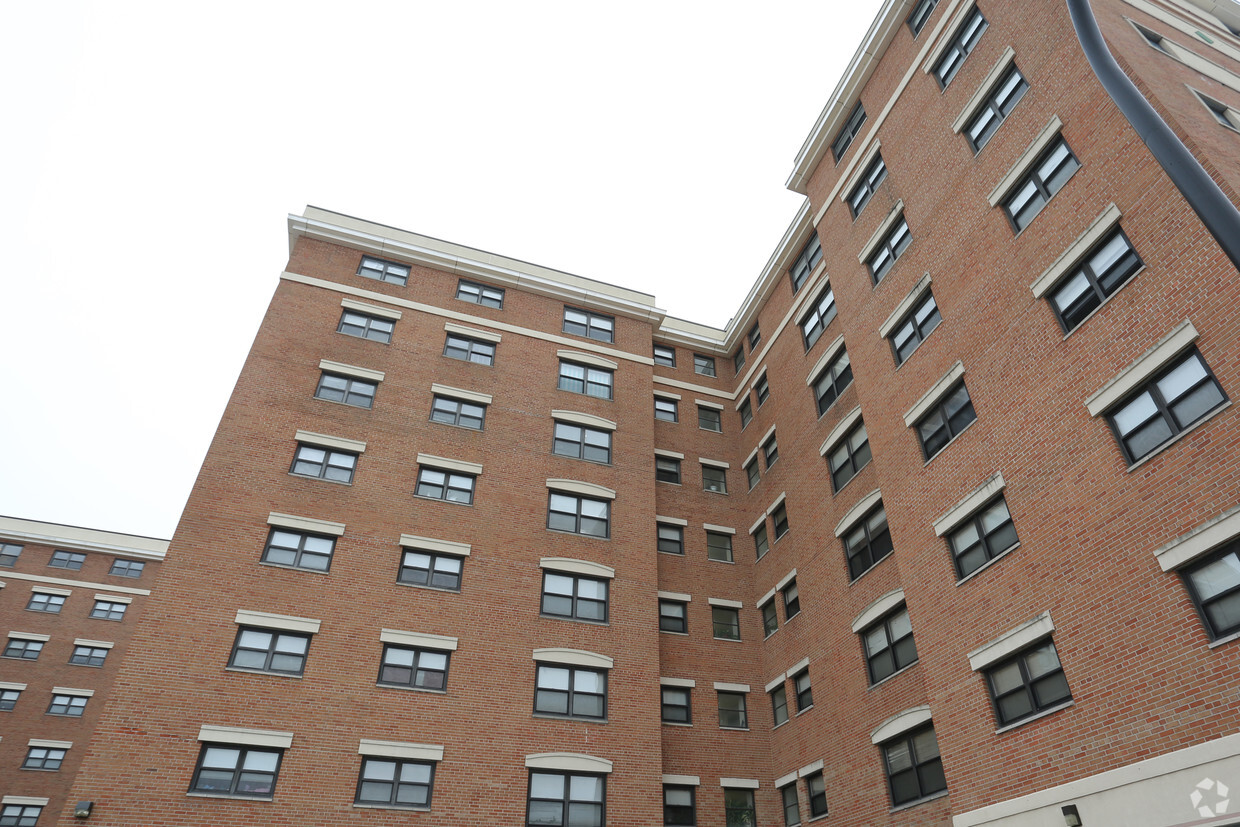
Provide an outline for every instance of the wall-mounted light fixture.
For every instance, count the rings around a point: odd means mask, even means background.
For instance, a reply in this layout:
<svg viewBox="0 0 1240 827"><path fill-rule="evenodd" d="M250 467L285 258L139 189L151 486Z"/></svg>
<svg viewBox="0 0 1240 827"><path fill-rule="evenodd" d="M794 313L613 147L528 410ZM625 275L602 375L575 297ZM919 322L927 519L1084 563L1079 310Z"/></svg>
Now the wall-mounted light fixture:
<svg viewBox="0 0 1240 827"><path fill-rule="evenodd" d="M1083 823L1080 816L1076 805L1067 805L1062 807L1062 812L1066 827L1082 827Z"/></svg>
<svg viewBox="0 0 1240 827"><path fill-rule="evenodd" d="M78 801L75 806L74 813L74 817L78 819L85 819L90 816L93 808L93 801Z"/></svg>

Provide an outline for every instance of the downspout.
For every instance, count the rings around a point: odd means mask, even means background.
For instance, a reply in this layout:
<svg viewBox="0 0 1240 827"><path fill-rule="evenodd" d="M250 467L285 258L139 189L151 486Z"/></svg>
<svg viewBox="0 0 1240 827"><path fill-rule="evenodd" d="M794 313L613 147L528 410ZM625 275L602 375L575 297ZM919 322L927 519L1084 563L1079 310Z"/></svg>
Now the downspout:
<svg viewBox="0 0 1240 827"><path fill-rule="evenodd" d="M1099 81L1166 173L1236 268L1240 271L1240 212L1122 70L1105 43L1088 0L1066 0L1076 33L1086 56Z"/></svg>

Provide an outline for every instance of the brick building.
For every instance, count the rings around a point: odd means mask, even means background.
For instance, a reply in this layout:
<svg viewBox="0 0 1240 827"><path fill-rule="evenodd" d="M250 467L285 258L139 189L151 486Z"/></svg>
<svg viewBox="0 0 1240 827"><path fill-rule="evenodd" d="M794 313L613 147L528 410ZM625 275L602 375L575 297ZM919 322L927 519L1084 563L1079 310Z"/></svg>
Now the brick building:
<svg viewBox="0 0 1240 827"><path fill-rule="evenodd" d="M0 516L0 632L4 637L0 654L0 818L13 825L43 809L57 813L65 803L70 786L130 645L132 634L169 543L165 540Z"/></svg>
<svg viewBox="0 0 1240 827"><path fill-rule="evenodd" d="M1240 12L1210 0L1110 0L1032 3L887 1L799 154L788 185L808 198L725 330L667 317L652 296L312 207L289 219L290 257L207 457L71 798L94 803L93 824L247 824L928 824L985 825L1226 823L1226 786L1240 782L1236 637L1240 632L1240 429L1229 401L1240 386L1240 329L1235 320L1240 128Z"/></svg>

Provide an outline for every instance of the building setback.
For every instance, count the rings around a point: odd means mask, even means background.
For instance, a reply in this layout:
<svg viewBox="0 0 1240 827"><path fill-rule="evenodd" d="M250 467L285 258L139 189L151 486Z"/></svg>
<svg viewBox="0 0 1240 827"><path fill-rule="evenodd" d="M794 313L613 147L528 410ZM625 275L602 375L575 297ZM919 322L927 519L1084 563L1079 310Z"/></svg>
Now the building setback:
<svg viewBox="0 0 1240 827"><path fill-rule="evenodd" d="M1097 0L1093 5L1035 2L886 2L798 157L788 185L808 199L724 331L666 316L652 296L312 207L289 219L290 257L210 449L69 800L94 802L90 822L103 825L483 824L540 825L982 825L1226 823L1226 786L1240 781L1236 637L1240 632L1240 430L1229 400L1240 390L1235 251L1229 248L1240 165L1240 12L1209 0ZM1107 57L1086 44L1094 15L1116 62L1183 146L1152 153L1154 127L1119 106L1097 77ZM1208 188L1180 174L1200 162Z"/></svg>

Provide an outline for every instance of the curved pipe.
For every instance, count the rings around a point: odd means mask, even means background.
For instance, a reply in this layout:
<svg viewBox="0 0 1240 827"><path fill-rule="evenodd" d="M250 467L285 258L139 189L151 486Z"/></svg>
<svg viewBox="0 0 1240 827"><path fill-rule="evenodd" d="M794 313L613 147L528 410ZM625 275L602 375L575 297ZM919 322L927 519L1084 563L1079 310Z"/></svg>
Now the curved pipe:
<svg viewBox="0 0 1240 827"><path fill-rule="evenodd" d="M1151 152L1236 268L1240 271L1240 212L1122 70L1104 42L1088 0L1066 0L1074 27L1087 59L1102 85Z"/></svg>

